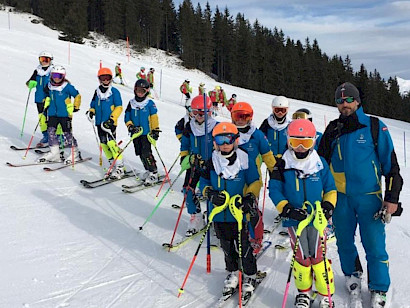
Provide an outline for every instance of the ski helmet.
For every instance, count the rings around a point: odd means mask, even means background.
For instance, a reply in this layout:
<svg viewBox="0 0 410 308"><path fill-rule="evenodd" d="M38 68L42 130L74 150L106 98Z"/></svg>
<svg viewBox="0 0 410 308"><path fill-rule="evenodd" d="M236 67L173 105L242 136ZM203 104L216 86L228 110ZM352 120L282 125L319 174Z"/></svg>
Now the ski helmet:
<svg viewBox="0 0 410 308"><path fill-rule="evenodd" d="M214 142L214 148L218 151L220 151L220 146L226 144L234 144L234 148L228 153L223 153L223 156L229 157L233 150L237 148L238 146L238 141L239 133L237 128L233 123L225 122L221 122L215 126L213 130L212 135L214 139L213 144Z"/></svg>
<svg viewBox="0 0 410 308"><path fill-rule="evenodd" d="M145 67L141 67L140 69L141 71L145 71Z"/></svg>
<svg viewBox="0 0 410 308"><path fill-rule="evenodd" d="M183 82L190 83L190 80L189 79L185 79L185 81Z"/></svg>
<svg viewBox="0 0 410 308"><path fill-rule="evenodd" d="M66 72L65 68L64 67L60 65L57 65L53 67L50 73L50 83L55 86L61 85L65 80ZM60 81L56 81L56 79L60 79Z"/></svg>
<svg viewBox="0 0 410 308"><path fill-rule="evenodd" d="M53 55L50 52L46 51L41 51L39 55L39 63L44 67L49 67L53 59ZM45 65L44 65L41 63L44 62L49 63Z"/></svg>
<svg viewBox="0 0 410 308"><path fill-rule="evenodd" d="M232 123L226 122L221 122L215 126L212 132L212 136L214 137L218 135L232 134L237 135L238 135L238 130L236 126Z"/></svg>
<svg viewBox="0 0 410 308"><path fill-rule="evenodd" d="M110 85L112 81L113 76L112 71L108 68L103 68L100 68L97 75L101 85L106 88L108 88Z"/></svg>
<svg viewBox="0 0 410 308"><path fill-rule="evenodd" d="M292 119L307 119L311 121L311 123L313 119L310 110L309 110L305 108L301 108L294 112L292 116Z"/></svg>
<svg viewBox="0 0 410 308"><path fill-rule="evenodd" d="M204 99L202 95L197 95L199 96L194 97L191 102L191 106L192 110L204 110ZM210 110L211 106L212 108L212 103L209 97L207 95L206 98L206 107L209 112Z"/></svg>
<svg viewBox="0 0 410 308"><path fill-rule="evenodd" d="M150 68L151 73L152 72L155 72L155 69L154 68Z"/></svg>
<svg viewBox="0 0 410 308"><path fill-rule="evenodd" d="M135 83L134 89L135 99L136 101L141 102L148 96L150 88L150 85L148 81L144 79L138 79ZM138 95L137 94L137 93L141 93L145 92L143 96L142 97Z"/></svg>
<svg viewBox="0 0 410 308"><path fill-rule="evenodd" d="M232 108L231 112L231 116L232 120L234 123L240 120L246 120L247 122L246 126L248 126L252 120L253 118L253 110L250 104L246 102L237 102Z"/></svg>
<svg viewBox="0 0 410 308"><path fill-rule="evenodd" d="M287 108L289 107L289 102L287 98L283 96L276 96L272 101L272 108L278 107Z"/></svg>
<svg viewBox="0 0 410 308"><path fill-rule="evenodd" d="M288 137L305 138L315 138L316 136L316 131L315 127L312 122L306 119L297 119L293 121L288 125Z"/></svg>
<svg viewBox="0 0 410 308"><path fill-rule="evenodd" d="M287 141L289 150L290 150L293 157L298 160L303 160L307 158L312 152L314 148L316 136L316 130L312 122L306 119L296 119L289 124L288 129L288 136ZM302 148L306 151L300 150Z"/></svg>
<svg viewBox="0 0 410 308"><path fill-rule="evenodd" d="M236 98L238 96L236 94L232 94L232 98Z"/></svg>
<svg viewBox="0 0 410 308"><path fill-rule="evenodd" d="M39 57L46 57L51 59L52 60L53 60L53 56L51 52L46 51L42 51L41 53L40 51Z"/></svg>

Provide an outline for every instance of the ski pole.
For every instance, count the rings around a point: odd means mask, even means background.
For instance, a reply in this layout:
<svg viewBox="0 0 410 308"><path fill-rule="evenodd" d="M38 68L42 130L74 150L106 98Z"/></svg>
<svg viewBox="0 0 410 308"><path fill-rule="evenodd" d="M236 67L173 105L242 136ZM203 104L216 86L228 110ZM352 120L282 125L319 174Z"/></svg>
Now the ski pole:
<svg viewBox="0 0 410 308"><path fill-rule="evenodd" d="M169 174L165 165L162 159L161 155L160 155L156 145L156 140L149 134L147 134L147 138L149 142L153 145L155 150L163 166L165 173L165 178L168 179L169 184L171 185L171 181L169 177Z"/></svg>
<svg viewBox="0 0 410 308"><path fill-rule="evenodd" d="M161 191L163 186L166 181L166 180L165 176L164 179L163 179L160 187L155 197L155 199L157 199L159 194L160 194ZM180 156L180 154L178 154L178 155L173 163L170 168L168 172L169 173L170 173L172 169L178 160Z"/></svg>
<svg viewBox="0 0 410 308"><path fill-rule="evenodd" d="M307 203L312 209L312 211L310 215L305 219L300 222L299 221L298 227L296 231L296 238L294 246L292 258L287 280L284 296L282 304L282 308L286 308L286 302L289 290L291 277L293 269L297 251L298 251L300 236L305 227L309 225L313 218L314 213L313 206L309 203L311 202L305 202L304 207L305 207Z"/></svg>
<svg viewBox="0 0 410 308"><path fill-rule="evenodd" d="M22 128L21 129L20 138L24 137L23 136L24 129L25 125L26 115L27 113L29 100L31 92L31 89L29 89L29 91L26 103L25 110L23 118Z"/></svg>
<svg viewBox="0 0 410 308"><path fill-rule="evenodd" d="M29 150L33 139L36 131L39 125L40 121L40 119L37 123L32 135L29 142L28 146L24 155L22 158L22 159L26 159L27 154Z"/></svg>
<svg viewBox="0 0 410 308"><path fill-rule="evenodd" d="M214 216L219 213L226 209L229 205L229 194L225 191L221 191L225 196L226 199L224 204L220 206L215 206L209 216L207 225L203 234L200 240L199 244L193 257L183 282L182 286L179 288L178 292L178 298L180 297L183 292L184 294L184 287L194 264L202 244L209 229L213 220Z"/></svg>
<svg viewBox="0 0 410 308"><path fill-rule="evenodd" d="M118 153L111 164L109 168L104 176L104 178L107 178L110 174L115 164L119 157L125 150L128 146L134 139L139 137L143 132L143 128L141 127L139 127L139 131L138 132L133 134L130 139L124 147L125 148L120 149Z"/></svg>
<svg viewBox="0 0 410 308"><path fill-rule="evenodd" d="M93 128L94 133L98 147L99 147L99 165L102 166L102 147L98 139L97 133L95 128L95 124L94 126L92 119L90 119L87 115L87 117L91 124Z"/></svg>
<svg viewBox="0 0 410 308"><path fill-rule="evenodd" d="M262 218L263 217L265 205L266 196L267 186L268 169L269 168L266 168L265 177L264 189L263 196L262 214Z"/></svg>
<svg viewBox="0 0 410 308"><path fill-rule="evenodd" d="M172 246L175 235L178 227L181 215L183 211L184 205L185 204L189 188L195 173L195 168L194 166L191 170L190 177L188 182L187 187L184 194L184 198L179 213L176 224L174 228L174 231L171 239L170 244L168 251L169 253Z"/></svg>
<svg viewBox="0 0 410 308"><path fill-rule="evenodd" d="M177 176L171 184L170 186L162 197L156 205L150 214L146 219L143 224L139 227L139 230L142 230L144 226L152 217L158 208L173 186L174 184L180 176L180 175L186 170L182 169L181 170Z"/></svg>
<svg viewBox="0 0 410 308"><path fill-rule="evenodd" d="M327 294L329 302L329 307L333 307L331 294L329 276L327 267L326 262L326 253L325 238L324 231L327 226L327 220L323 212L323 211L320 200L315 202L316 210L316 214L314 219L313 222L314 227L319 231L321 242L322 254L324 263L325 271L325 278L327 289Z"/></svg>
<svg viewBox="0 0 410 308"><path fill-rule="evenodd" d="M239 200L237 201L242 202L242 198L239 194L232 197L229 204L229 209L232 214L236 220L238 224L238 259L239 257L238 262L239 271L238 275L239 285L239 308L243 307L242 306L242 276L243 270L242 255L242 251L241 234L242 228L243 214L242 210L236 207L236 202L238 198Z"/></svg>

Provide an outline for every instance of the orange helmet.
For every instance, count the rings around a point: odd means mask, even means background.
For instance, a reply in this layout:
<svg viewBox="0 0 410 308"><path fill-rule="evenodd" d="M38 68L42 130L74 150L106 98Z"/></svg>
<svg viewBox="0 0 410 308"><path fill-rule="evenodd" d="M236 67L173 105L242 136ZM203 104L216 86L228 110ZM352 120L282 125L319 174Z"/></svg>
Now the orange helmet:
<svg viewBox="0 0 410 308"><path fill-rule="evenodd" d="M238 142L239 133L237 128L234 124L227 122L221 122L215 126L212 133L214 141L213 140L214 146L214 147L218 152L219 150L219 146L221 146L225 144L234 144L234 148L237 148Z"/></svg>
<svg viewBox="0 0 410 308"><path fill-rule="evenodd" d="M103 67L99 69L98 74L97 76L99 77L103 75L110 75L112 78L113 74L112 71L108 68Z"/></svg>
<svg viewBox="0 0 410 308"><path fill-rule="evenodd" d="M197 95L199 96L194 97L191 102L191 109L194 110L204 110L204 99L202 95ZM212 103L209 97L207 95L206 98L206 107L209 111L212 106Z"/></svg>
<svg viewBox="0 0 410 308"><path fill-rule="evenodd" d="M236 126L234 124L227 122L221 122L215 126L213 130L212 135L214 138L216 135L231 134L238 134L238 130Z"/></svg>
<svg viewBox="0 0 410 308"><path fill-rule="evenodd" d="M250 104L246 102L237 102L232 108L231 113L231 117L234 122L235 122L241 119L245 120L248 122L252 121L253 115L253 110Z"/></svg>
<svg viewBox="0 0 410 308"><path fill-rule="evenodd" d="M303 138L315 138L316 136L316 130L314 124L310 121L306 119L296 119L291 122L288 126L288 136L290 137Z"/></svg>

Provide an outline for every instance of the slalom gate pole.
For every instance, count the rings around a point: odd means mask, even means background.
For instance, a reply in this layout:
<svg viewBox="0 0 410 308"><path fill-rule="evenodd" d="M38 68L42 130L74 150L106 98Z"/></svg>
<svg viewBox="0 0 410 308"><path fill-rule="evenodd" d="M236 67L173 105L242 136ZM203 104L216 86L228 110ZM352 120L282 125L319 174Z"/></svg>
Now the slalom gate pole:
<svg viewBox="0 0 410 308"><path fill-rule="evenodd" d="M286 308L286 302L289 290L291 278L293 270L295 260L297 251L299 246L300 236L305 227L309 225L313 218L314 212L313 207L309 202L305 202L305 205L308 204L311 206L312 210L311 214L304 220L300 222L296 231L296 238L292 257L289 271L283 300L282 304L282 308Z"/></svg>
<svg viewBox="0 0 410 308"><path fill-rule="evenodd" d="M110 174L112 170L115 165L115 164L119 157L125 150L134 139L138 137L143 133L143 129L141 127L139 131L139 132L133 134L130 139L124 147L125 148L120 149L106 173L105 172L104 178L107 178Z"/></svg>
<svg viewBox="0 0 410 308"><path fill-rule="evenodd" d="M159 194L160 194L161 191L163 186L166 181L166 177L163 178L165 179L163 179L160 187L155 197L155 199L157 199ZM178 155L168 171L169 174L176 163L178 159L180 156L180 154L178 154Z"/></svg>
<svg viewBox="0 0 410 308"><path fill-rule="evenodd" d="M320 200L315 202L316 210L316 214L313 223L314 227L319 231L319 233L321 241L322 255L324 263L325 271L325 278L327 289L327 294L329 302L329 307L333 307L331 293L330 288L330 284L328 271L326 263L326 253L325 238L324 231L327 226L328 223L323 211Z"/></svg>
<svg viewBox="0 0 410 308"><path fill-rule="evenodd" d="M265 205L266 196L267 186L268 169L269 168L266 168L265 177L264 187L263 198L262 214L262 218L263 217Z"/></svg>
<svg viewBox="0 0 410 308"><path fill-rule="evenodd" d="M194 166L191 170L190 177L188 182L187 187L184 194L184 198L179 213L176 224L174 228L174 231L171 239L170 244L168 251L169 253L172 246L175 235L178 227L181 215L183 211L184 205L185 204L189 188L195 173L195 168ZM195 193L195 191L192 192Z"/></svg>
<svg viewBox="0 0 410 308"><path fill-rule="evenodd" d="M240 195L236 195L231 198L229 205L229 209L231 213L237 222L238 226L238 263L239 271L238 275L239 285L239 308L243 307L242 306L242 275L243 271L242 252L242 247L241 234L243 223L242 225L243 219L243 213L241 209L237 208L235 204L238 198L240 203L241 201L242 203L242 198Z"/></svg>
<svg viewBox="0 0 410 308"><path fill-rule="evenodd" d="M25 108L25 112L24 113L22 126L20 134L20 138L24 137L23 136L25 124L26 116L27 113L29 100L31 92L31 90L30 88L28 95Z"/></svg>
<svg viewBox="0 0 410 308"><path fill-rule="evenodd" d="M29 150L33 139L36 131L39 125L40 121L40 119L37 123L35 128L33 132L28 145L25 153L23 157L22 158L22 159L26 159L27 154Z"/></svg>
<svg viewBox="0 0 410 308"><path fill-rule="evenodd" d="M213 217L224 210L229 206L229 195L226 191L222 191L225 195L226 199L224 204L220 206L216 206L212 211L209 216L208 222L204 232L200 240L197 248L191 262L183 282L182 286L179 288L178 292L178 298L180 297L183 292L184 294L184 287L194 264L202 244L209 229L213 220Z"/></svg>
<svg viewBox="0 0 410 308"><path fill-rule="evenodd" d="M162 197L156 205L150 214L146 219L143 224L139 227L139 230L142 230L146 223L148 223L156 211L171 189L180 176L180 175L186 170L182 169L181 170L177 176L171 184L170 186Z"/></svg>

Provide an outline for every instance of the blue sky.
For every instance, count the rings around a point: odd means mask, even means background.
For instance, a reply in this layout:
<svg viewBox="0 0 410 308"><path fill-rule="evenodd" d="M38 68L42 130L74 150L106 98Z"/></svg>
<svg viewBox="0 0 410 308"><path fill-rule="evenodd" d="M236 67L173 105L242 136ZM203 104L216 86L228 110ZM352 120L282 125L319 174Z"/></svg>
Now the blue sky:
<svg viewBox="0 0 410 308"><path fill-rule="evenodd" d="M283 30L284 34L295 40L299 39L304 43L306 37L309 37L311 42L316 38L322 51L330 56L337 54L345 58L348 54L352 60L353 67L356 72L362 62L370 73L376 68L386 80L390 76L398 76L405 79L410 80L410 1L378 1L358 0L354 1L304 0L287 1L283 0L259 1L228 0L222 1L208 0L213 12L217 6L223 11L226 6L234 17L238 12L245 13L245 18L249 19L252 24L257 18L262 25L272 29L276 27ZM195 8L199 2L204 9L207 1L192 1ZM183 0L175 0L176 9Z"/></svg>

